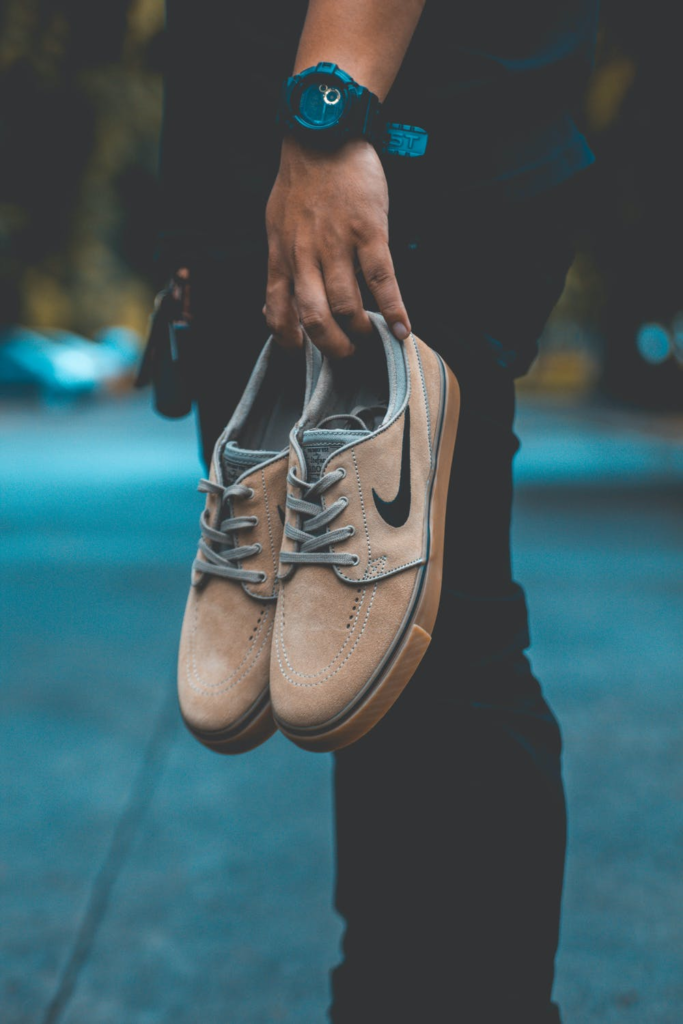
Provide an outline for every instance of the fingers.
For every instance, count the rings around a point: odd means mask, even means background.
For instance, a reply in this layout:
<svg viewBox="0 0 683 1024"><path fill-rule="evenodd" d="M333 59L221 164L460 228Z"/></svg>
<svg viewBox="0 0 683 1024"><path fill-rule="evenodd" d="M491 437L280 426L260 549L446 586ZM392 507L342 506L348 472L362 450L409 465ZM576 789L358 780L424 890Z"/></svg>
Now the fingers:
<svg viewBox="0 0 683 1024"><path fill-rule="evenodd" d="M310 259L303 259L295 271L295 299L301 325L312 341L321 352L331 358L342 358L353 353L354 347L347 335L334 318L329 297L321 269ZM352 318L359 318L358 312L351 301L344 308Z"/></svg>
<svg viewBox="0 0 683 1024"><path fill-rule="evenodd" d="M388 245L384 242L378 245L359 248L358 255L362 273L382 315L395 336L400 340L405 340L410 333L411 327L396 278L393 263Z"/></svg>
<svg viewBox="0 0 683 1024"><path fill-rule="evenodd" d="M322 272L314 256L293 252L291 261L280 260L276 250L270 250L266 299L263 310L269 330L278 344L289 349L301 347L304 328L312 342L325 354L332 358L341 358L352 353L355 348L335 318L339 318L351 332L366 333L371 330L370 321L363 309L362 300L355 275L352 257L335 261L330 268L328 285L324 280Z"/></svg>
<svg viewBox="0 0 683 1024"><path fill-rule="evenodd" d="M278 248L271 246L264 312L268 326L277 344L290 349L301 347L304 329L317 348L330 358L342 358L353 353L354 346L349 336L371 334L372 324L364 307L358 283L356 266L360 269L387 324L398 339L403 340L409 335L411 327L396 279L392 260L386 239L381 239L360 247L355 251L332 251L330 246L322 256L312 250L293 249L288 259L280 257Z"/></svg>
<svg viewBox="0 0 683 1024"><path fill-rule="evenodd" d="M363 302L356 274L354 254L350 253L342 258L323 264L323 276L327 298L331 314L346 334L355 335L371 334L372 324L368 315L363 306Z"/></svg>
<svg viewBox="0 0 683 1024"><path fill-rule="evenodd" d="M295 349L302 345L303 337L297 309L294 301L293 284L290 276L278 261L270 259L266 292L266 302L263 309L268 327L276 343L287 349Z"/></svg>

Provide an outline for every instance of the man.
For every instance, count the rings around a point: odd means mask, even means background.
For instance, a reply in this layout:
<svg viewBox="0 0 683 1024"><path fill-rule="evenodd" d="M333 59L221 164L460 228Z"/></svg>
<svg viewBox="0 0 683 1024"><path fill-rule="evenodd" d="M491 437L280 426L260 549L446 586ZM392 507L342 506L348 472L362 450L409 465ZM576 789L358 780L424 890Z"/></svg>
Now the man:
<svg viewBox="0 0 683 1024"><path fill-rule="evenodd" d="M443 356L460 381L462 405L449 502L441 611L430 650L398 704L366 738L336 755L337 906L346 923L343 963L333 972L332 1022L461 1021L465 1024L549 1024L560 1019L551 998L564 860L565 822L559 731L523 652L529 643L524 595L512 578L509 543L512 485L514 378L527 370L572 258L570 230L579 195L574 179L593 159L574 119L593 54L598 0L481 0L453 5L419 0L324 0L220 4L216 0L168 1L168 69L161 167L167 226L161 241L161 262L168 273L187 266L192 281L193 383L207 459L244 386L263 338L262 307L270 333L286 348L301 345L303 325L315 344L332 359L346 357L371 329L363 307L377 307L400 340L413 329ZM331 149L277 130L274 119L283 80L323 61L333 63L381 100L386 120L422 127L430 137L423 157L380 156L372 140L358 135Z"/></svg>

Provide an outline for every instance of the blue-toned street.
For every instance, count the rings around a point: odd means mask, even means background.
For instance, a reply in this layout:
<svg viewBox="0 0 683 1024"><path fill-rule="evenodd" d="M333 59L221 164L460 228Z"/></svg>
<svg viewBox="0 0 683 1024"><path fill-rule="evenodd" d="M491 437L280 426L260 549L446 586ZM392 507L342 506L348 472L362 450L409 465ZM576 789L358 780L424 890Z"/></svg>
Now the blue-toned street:
<svg viewBox="0 0 683 1024"><path fill-rule="evenodd" d="M58 408L8 403L0 409L4 442L0 451L2 624L0 889L3 960L0 970L2 1024L311 1024L324 1020L329 968L336 960L341 927L332 910L331 757L304 753L279 736L245 756L224 759L200 747L180 726L175 694L175 654L203 500L194 490L200 473L192 422L166 423L150 413L148 396L135 395ZM568 873L556 995L568 1024L679 1024L683 993L683 945L681 697L683 682L683 420L526 398L519 415L518 493L515 519L516 577L526 586L531 613L534 667L563 726L570 821Z"/></svg>

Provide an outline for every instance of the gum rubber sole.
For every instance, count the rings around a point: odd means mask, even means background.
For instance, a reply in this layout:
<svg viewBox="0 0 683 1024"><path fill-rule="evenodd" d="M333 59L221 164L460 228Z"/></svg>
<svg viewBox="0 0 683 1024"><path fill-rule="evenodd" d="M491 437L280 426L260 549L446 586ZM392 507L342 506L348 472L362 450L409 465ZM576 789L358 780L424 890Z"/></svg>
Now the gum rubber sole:
<svg viewBox="0 0 683 1024"><path fill-rule="evenodd" d="M441 594L446 506L459 416L460 392L456 377L439 356L444 373L445 400L437 451L429 514L429 553L417 599L408 615L401 634L401 639L382 668L378 677L358 703L349 711L343 721L326 729L304 733L293 730L276 719L277 726L286 737L303 749L315 752L332 752L354 743L372 729L390 709L410 681L427 650L438 612Z"/></svg>
<svg viewBox="0 0 683 1024"><path fill-rule="evenodd" d="M216 732L198 730L187 721L183 715L183 720L187 728L194 737L207 748L220 754L233 755L244 753L255 748L263 743L278 730L272 715L271 702L267 700L262 708L258 709L256 713L249 714L242 727L233 727Z"/></svg>

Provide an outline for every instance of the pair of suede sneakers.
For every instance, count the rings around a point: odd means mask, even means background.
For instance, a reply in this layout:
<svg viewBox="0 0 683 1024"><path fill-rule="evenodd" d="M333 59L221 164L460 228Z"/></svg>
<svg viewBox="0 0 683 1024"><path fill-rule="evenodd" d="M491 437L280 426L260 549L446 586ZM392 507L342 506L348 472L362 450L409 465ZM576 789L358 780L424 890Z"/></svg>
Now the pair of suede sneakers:
<svg viewBox="0 0 683 1024"><path fill-rule="evenodd" d="M413 335L397 342L380 315L370 314L375 332L346 360L328 361L307 341L301 355L284 352L270 338L259 357L241 401L214 449L209 478L198 486L207 496L180 643L178 682L182 717L195 738L218 753L237 754L258 746L278 729L297 745L311 751L335 751L361 738L384 716L412 677L429 644L440 599L446 501L459 412L459 389L455 377L439 355Z"/></svg>

